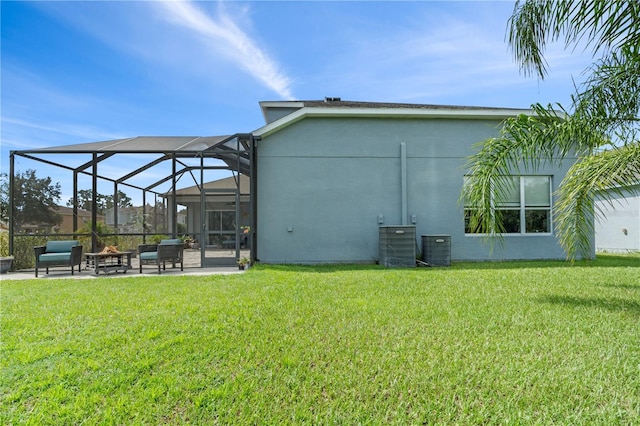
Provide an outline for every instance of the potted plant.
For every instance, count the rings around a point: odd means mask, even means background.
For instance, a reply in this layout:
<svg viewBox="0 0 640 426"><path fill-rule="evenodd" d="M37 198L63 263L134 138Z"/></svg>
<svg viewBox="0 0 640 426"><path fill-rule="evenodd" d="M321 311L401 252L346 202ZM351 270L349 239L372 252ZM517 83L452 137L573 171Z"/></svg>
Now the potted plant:
<svg viewBox="0 0 640 426"><path fill-rule="evenodd" d="M11 270L13 261L15 256L9 256L8 239L8 233L2 233L0 239L0 273L5 273Z"/></svg>
<svg viewBox="0 0 640 426"><path fill-rule="evenodd" d="M238 269L243 270L250 265L250 261L247 257L243 257L237 260Z"/></svg>

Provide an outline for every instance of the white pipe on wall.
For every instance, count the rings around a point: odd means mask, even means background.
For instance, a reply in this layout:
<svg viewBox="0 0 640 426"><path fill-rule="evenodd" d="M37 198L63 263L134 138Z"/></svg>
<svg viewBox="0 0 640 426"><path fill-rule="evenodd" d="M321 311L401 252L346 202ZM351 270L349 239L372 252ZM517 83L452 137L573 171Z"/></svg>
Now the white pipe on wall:
<svg viewBox="0 0 640 426"><path fill-rule="evenodd" d="M407 225L408 212L407 193L407 160L406 145L404 142L400 144L401 176L401 225Z"/></svg>

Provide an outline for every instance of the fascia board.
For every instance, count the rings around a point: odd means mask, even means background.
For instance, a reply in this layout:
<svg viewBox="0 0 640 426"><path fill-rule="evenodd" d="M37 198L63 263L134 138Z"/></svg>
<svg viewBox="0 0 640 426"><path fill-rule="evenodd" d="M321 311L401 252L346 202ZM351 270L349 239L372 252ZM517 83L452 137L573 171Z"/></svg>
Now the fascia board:
<svg viewBox="0 0 640 426"><path fill-rule="evenodd" d="M304 108L304 102L298 101L300 102L290 101L260 101L259 103L262 113L263 117L267 122L267 110L270 108Z"/></svg>
<svg viewBox="0 0 640 426"><path fill-rule="evenodd" d="M340 108L332 107L326 108L304 107L280 119L266 125L253 132L254 136L265 137L308 117L381 117L404 118L440 118L463 119L504 119L522 114L531 115L535 114L532 110L498 109L451 109L447 108L437 109L382 108Z"/></svg>
<svg viewBox="0 0 640 426"><path fill-rule="evenodd" d="M307 114L304 107L288 115L270 123L252 132L254 136L263 137L270 135L301 120L307 116Z"/></svg>
<svg viewBox="0 0 640 426"><path fill-rule="evenodd" d="M304 108L304 102L300 101L260 101L259 103L262 109L269 108Z"/></svg>

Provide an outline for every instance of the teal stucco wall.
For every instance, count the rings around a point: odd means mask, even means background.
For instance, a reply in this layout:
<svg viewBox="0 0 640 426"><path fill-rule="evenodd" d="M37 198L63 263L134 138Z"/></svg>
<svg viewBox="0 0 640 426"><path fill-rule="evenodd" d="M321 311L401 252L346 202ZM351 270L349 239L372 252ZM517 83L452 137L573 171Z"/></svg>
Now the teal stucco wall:
<svg viewBox="0 0 640 426"><path fill-rule="evenodd" d="M378 259L379 217L383 218L382 225L411 224L412 215L416 220L416 245L421 248L421 234L451 234L452 260L550 259L566 257L554 235L538 235L508 236L491 250L482 237L464 234L463 208L458 202L465 172L464 166L474 144L497 134L498 121L469 119L417 118L308 117L261 139L257 146L257 203L258 233L257 259L265 263L327 263L374 262ZM535 174L551 175L555 191L571 161L566 161L562 168L541 170ZM406 216L403 220L401 143L406 147Z"/></svg>

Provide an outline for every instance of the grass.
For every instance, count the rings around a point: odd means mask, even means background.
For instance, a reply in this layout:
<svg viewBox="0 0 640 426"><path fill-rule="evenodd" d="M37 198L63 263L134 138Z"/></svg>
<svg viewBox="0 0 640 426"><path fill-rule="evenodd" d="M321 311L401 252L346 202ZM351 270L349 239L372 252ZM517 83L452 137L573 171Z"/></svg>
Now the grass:
<svg viewBox="0 0 640 426"><path fill-rule="evenodd" d="M638 424L640 420L640 256L607 256L591 262L534 262L456 265L450 268L401 270L367 266L258 266L241 275L200 277L136 277L111 279L1 281L2 373L0 395L0 424L354 424Z"/></svg>

